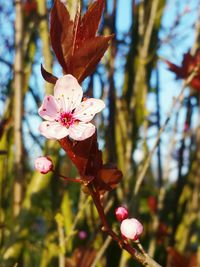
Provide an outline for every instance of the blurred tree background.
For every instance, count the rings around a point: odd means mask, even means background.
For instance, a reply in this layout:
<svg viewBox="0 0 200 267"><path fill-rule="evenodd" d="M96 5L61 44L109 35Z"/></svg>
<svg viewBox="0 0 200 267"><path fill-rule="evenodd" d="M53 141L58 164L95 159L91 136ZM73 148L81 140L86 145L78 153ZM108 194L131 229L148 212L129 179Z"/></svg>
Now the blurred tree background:
<svg viewBox="0 0 200 267"><path fill-rule="evenodd" d="M100 147L103 151L104 161L114 163L122 170L124 177L119 186L105 197L105 208L110 224L119 232L119 225L114 216L114 209L120 205L128 206L131 216L140 219L145 229L141 242L150 255L156 259L161 265L169 267L200 267L200 174L199 170L200 158L199 91L186 86L184 91L182 81L176 79L175 75L168 70L164 60L166 59L180 66L184 53L190 51L193 56L199 47L200 21L199 0L107 0L100 29L103 34L116 33L113 41L95 73L82 84L86 95L104 99L107 107L101 116L97 116L96 122ZM28 0L6 1L0 0L0 132L0 267L49 267L54 266L65 267L112 267L139 266L126 252L122 251L107 237L100 231L100 221L91 199L81 190L79 184L69 184L58 179L58 173L71 177L76 177L77 173L76 169L60 148L57 142L46 140L39 134L38 127L41 121L37 112L45 94L52 94L53 86L43 81L40 71L40 63L44 65L47 70L61 78L61 70L51 49L49 37L49 13L54 1L36 0ZM34 158L40 155L51 155L55 168L55 173L43 175L33 170ZM72 17L78 0L66 1ZM83 12L92 1L82 1Z"/></svg>

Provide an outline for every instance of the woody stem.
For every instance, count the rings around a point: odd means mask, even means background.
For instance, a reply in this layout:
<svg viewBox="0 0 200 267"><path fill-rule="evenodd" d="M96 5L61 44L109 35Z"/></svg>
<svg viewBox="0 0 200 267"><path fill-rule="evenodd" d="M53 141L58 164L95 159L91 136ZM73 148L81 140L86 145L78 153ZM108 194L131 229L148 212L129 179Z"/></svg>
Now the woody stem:
<svg viewBox="0 0 200 267"><path fill-rule="evenodd" d="M65 175L58 174L59 178L61 178L63 180L71 182L82 183L82 180L79 178L72 178L64 176ZM55 173L55 171L53 170L51 171Z"/></svg>
<svg viewBox="0 0 200 267"><path fill-rule="evenodd" d="M144 266L153 267L161 267L161 265L160 265L151 258L150 258L148 254L141 253L135 249L131 247L131 245L117 235L110 227L107 221L106 215L105 215L103 207L101 203L98 190L96 189L94 184L92 182L87 185L88 189L93 200L97 210L103 226L102 229L102 231L106 232L108 235L112 237L112 239L116 241L120 247L126 250L133 258L139 262Z"/></svg>

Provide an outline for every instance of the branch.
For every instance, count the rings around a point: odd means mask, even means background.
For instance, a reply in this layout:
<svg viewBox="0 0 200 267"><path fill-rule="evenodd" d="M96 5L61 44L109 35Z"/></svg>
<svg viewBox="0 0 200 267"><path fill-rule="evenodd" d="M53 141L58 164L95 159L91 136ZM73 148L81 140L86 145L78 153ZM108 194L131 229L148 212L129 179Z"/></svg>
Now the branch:
<svg viewBox="0 0 200 267"><path fill-rule="evenodd" d="M92 264L91 267L96 267L97 263L99 262L102 257L104 253L108 247L112 240L113 239L109 236L108 236L101 248L98 252L95 258L95 259Z"/></svg>
<svg viewBox="0 0 200 267"><path fill-rule="evenodd" d="M101 204L101 202L99 197L99 193L100 192L96 191L94 184L93 186L93 183L89 183L89 185L87 186L95 205L102 223L103 227L102 226L102 231L103 231L109 235L112 239L118 243L119 247L127 251L132 257L133 258L144 266L155 267L161 267L161 265L160 265L151 258L150 258L148 254L146 252L145 254L141 253L134 248L125 240L124 240L117 235L110 227L107 221L107 219L105 215L104 210Z"/></svg>
<svg viewBox="0 0 200 267"><path fill-rule="evenodd" d="M145 176L147 170L150 164L151 160L158 145L160 141L161 136L169 122L175 109L177 108L177 105L181 103L183 99L185 88L187 86L188 86L196 74L196 73L199 68L199 66L197 66L191 74L183 83L182 89L178 96L175 98L170 109L163 125L160 129L158 133L157 137L152 149L149 154L137 178L135 187L134 191L134 195L137 195L139 191L141 185Z"/></svg>
<svg viewBox="0 0 200 267"><path fill-rule="evenodd" d="M4 63L6 65L11 69L13 68L12 62L11 64L10 62L6 60L1 57L0 58L0 62Z"/></svg>

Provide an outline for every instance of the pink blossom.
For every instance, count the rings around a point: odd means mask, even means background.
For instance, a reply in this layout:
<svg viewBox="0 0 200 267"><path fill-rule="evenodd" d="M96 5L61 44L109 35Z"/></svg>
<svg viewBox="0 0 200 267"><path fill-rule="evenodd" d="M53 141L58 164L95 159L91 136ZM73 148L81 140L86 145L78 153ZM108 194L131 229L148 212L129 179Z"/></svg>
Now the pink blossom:
<svg viewBox="0 0 200 267"><path fill-rule="evenodd" d="M128 219L128 210L124 207L119 207L115 209L115 215L118 221L120 222L126 219L127 217Z"/></svg>
<svg viewBox="0 0 200 267"><path fill-rule="evenodd" d="M133 240L137 240L140 235L141 235L143 231L143 227L141 223L136 219L134 218L129 218L131 219L126 219L122 221L120 229L123 236L126 238Z"/></svg>
<svg viewBox="0 0 200 267"><path fill-rule="evenodd" d="M35 161L34 166L36 170L43 174L45 174L52 170L53 168L53 164L50 158L48 157L44 157L42 156L35 159Z"/></svg>
<svg viewBox="0 0 200 267"><path fill-rule="evenodd" d="M91 98L81 102L83 95L83 91L76 78L69 74L58 79L55 85L54 90L54 96L51 95L45 96L44 100L41 107L39 109L39 115L46 120L42 122L39 128L41 134L50 139L61 139L67 136L75 140L80 141L86 139L90 137L94 134L95 130L95 126L89 122L92 120L96 113L100 112L105 106L104 102L102 100Z"/></svg>
<svg viewBox="0 0 200 267"><path fill-rule="evenodd" d="M85 240L87 237L87 232L82 230L78 232L78 236L81 240Z"/></svg>

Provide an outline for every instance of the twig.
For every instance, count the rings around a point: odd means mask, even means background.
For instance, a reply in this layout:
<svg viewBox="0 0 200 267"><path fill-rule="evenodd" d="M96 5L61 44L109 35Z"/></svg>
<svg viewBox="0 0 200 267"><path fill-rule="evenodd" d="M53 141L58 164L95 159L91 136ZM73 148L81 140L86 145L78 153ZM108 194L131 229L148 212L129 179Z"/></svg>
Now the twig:
<svg viewBox="0 0 200 267"><path fill-rule="evenodd" d="M132 257L133 258L144 266L155 267L161 267L161 265L160 265L151 258L145 253L146 254L141 253L132 247L131 246L130 244L118 236L110 227L108 223L105 215L104 210L101 204L98 191L96 191L95 186L92 184L94 183L89 183L87 187L90 192L92 198L99 214L99 216L103 225L102 230L103 231L109 235L113 240L117 242L120 247L128 252Z"/></svg>
<svg viewBox="0 0 200 267"><path fill-rule="evenodd" d="M82 183L83 182L82 179L78 178L76 178L66 177L60 174L59 173L59 178L63 179L62 180L71 182Z"/></svg>
<svg viewBox="0 0 200 267"><path fill-rule="evenodd" d="M176 186L175 194L173 202L174 204L173 215L172 222L172 226L171 245L173 246L175 238L175 234L179 223L178 215L179 215L178 209L178 205L181 194L183 190L184 186L186 182L186 177L182 174L182 170L184 166L184 152L186 148L186 138L188 137L187 132L188 129L187 128L188 127L190 127L191 121L192 110L191 106L191 102L190 97L188 100L186 117L185 120L184 124L187 125L186 129L185 127L184 127L182 135L181 144L179 151L178 160L178 170Z"/></svg>
<svg viewBox="0 0 200 267"><path fill-rule="evenodd" d="M59 267L65 267L65 239L63 225L62 219L58 217L56 218L58 234L59 242Z"/></svg>
<svg viewBox="0 0 200 267"><path fill-rule="evenodd" d="M69 240L74 234L75 229L82 214L82 213L87 206L90 201L90 200L89 196L87 199L81 207L80 207L78 212L74 220L74 222L71 228L70 232L67 236L65 240L65 244L67 244Z"/></svg>
<svg viewBox="0 0 200 267"><path fill-rule="evenodd" d="M65 175L58 174L59 178L60 178L65 181L73 182L78 183L83 183L83 180L79 178L74 178L63 176ZM54 169L52 169L52 172L56 173Z"/></svg>
<svg viewBox="0 0 200 267"><path fill-rule="evenodd" d="M195 29L195 39L194 44L190 51L191 55L194 56L199 46L200 28L200 9L199 7L198 15L197 24L196 22Z"/></svg>
<svg viewBox="0 0 200 267"><path fill-rule="evenodd" d="M108 236L101 248L98 252L95 258L95 259L92 264L91 267L96 267L97 264L100 260L108 247L112 240L113 239L109 236Z"/></svg>
<svg viewBox="0 0 200 267"><path fill-rule="evenodd" d="M189 76L183 83L182 89L178 96L175 98L170 109L163 125L160 129L158 133L157 137L152 149L149 154L137 178L135 187L134 191L134 195L137 195L139 191L141 185L145 176L147 170L150 164L152 158L156 149L158 144L159 144L161 136L169 122L176 107L182 100L184 95L185 87L190 84L190 83L196 74L197 71L199 67L198 65L194 70Z"/></svg>
<svg viewBox="0 0 200 267"><path fill-rule="evenodd" d="M0 62L4 63L6 65L11 69L13 68L13 65L8 61L1 57L0 58Z"/></svg>
<svg viewBox="0 0 200 267"><path fill-rule="evenodd" d="M153 29L154 23L156 18L157 12L159 1L160 0L154 0L152 4L150 15L150 16L147 27L144 38L144 41L142 49L142 56L143 54L145 59L146 59L149 47L150 42Z"/></svg>
<svg viewBox="0 0 200 267"><path fill-rule="evenodd" d="M159 71L157 68L156 75L156 108L157 124L156 122L157 126L158 132L160 128L160 96L159 79ZM161 187L163 182L162 162L161 159L161 137L158 144L157 154L158 166L157 165L158 173L158 186Z"/></svg>

